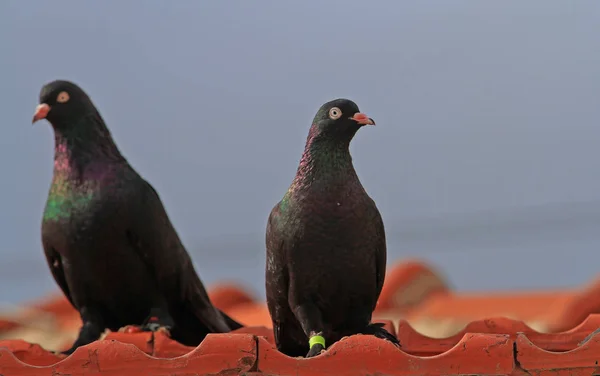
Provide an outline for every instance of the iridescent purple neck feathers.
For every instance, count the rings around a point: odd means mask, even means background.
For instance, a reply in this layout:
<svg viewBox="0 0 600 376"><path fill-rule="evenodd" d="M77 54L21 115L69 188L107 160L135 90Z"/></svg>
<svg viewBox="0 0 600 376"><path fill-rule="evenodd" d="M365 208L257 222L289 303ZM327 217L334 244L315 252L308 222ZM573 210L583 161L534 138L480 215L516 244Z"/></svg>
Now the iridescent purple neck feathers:
<svg viewBox="0 0 600 376"><path fill-rule="evenodd" d="M85 116L76 124L71 124L67 127L57 126L53 125L55 140L55 154L54 158L55 172L63 172L67 170L79 170L90 164L103 163L124 162L125 160L119 151L102 119L98 113Z"/></svg>
<svg viewBox="0 0 600 376"><path fill-rule="evenodd" d="M290 191L301 190L309 187L318 182L325 184L329 184L333 182L358 182L358 178L354 169L351 156L349 150L350 139L342 139L334 138L320 132L317 125L313 125L310 129L303 154L300 161L295 178L290 188Z"/></svg>

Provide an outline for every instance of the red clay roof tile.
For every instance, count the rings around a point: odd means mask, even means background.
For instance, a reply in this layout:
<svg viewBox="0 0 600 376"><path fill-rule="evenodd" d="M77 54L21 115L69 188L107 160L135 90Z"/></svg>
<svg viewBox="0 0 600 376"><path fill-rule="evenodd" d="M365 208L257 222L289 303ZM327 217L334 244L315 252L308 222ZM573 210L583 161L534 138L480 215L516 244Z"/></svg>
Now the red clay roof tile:
<svg viewBox="0 0 600 376"><path fill-rule="evenodd" d="M54 354L44 349L40 346L36 344L32 344L21 340L5 340L0 342L0 350L4 350L11 353L17 359L26 364L34 366L46 366L54 364L65 358ZM2 367L2 355L0 355L0 371L4 373L5 372Z"/></svg>
<svg viewBox="0 0 600 376"><path fill-rule="evenodd" d="M272 345L262 338L258 338L258 370L266 374L291 375L309 375L313 376L326 375L370 375L374 374L389 375L453 375L460 374L505 375L510 374L514 371L513 342L508 336L496 335L469 334L451 350L444 354L432 357L417 357L402 352L389 342L371 336L357 335L345 338L334 344L324 353L316 357L308 359L288 357L278 352Z"/></svg>
<svg viewBox="0 0 600 376"><path fill-rule="evenodd" d="M254 303L255 299L250 294L237 286L238 285L221 283L210 287L208 291L209 296L213 304L218 308L225 311L233 307L246 303Z"/></svg>
<svg viewBox="0 0 600 376"><path fill-rule="evenodd" d="M449 290L435 273L424 264L414 261L394 265L386 274L386 280L377 309L374 314L375 317L393 319L406 318L410 323L420 320L452 322L454 327L463 326L473 321L502 316L524 321L539 330L556 332L565 331L578 325L590 314L600 313L600 278L580 289L573 289L521 292L501 292L455 293Z"/></svg>
<svg viewBox="0 0 600 376"><path fill-rule="evenodd" d="M600 334L597 334L585 343L567 352L552 352L544 350L532 343L525 334L518 334L516 340L516 361L520 368L530 375L543 376L568 375L584 375L588 376L597 375L600 371Z"/></svg>
<svg viewBox="0 0 600 376"><path fill-rule="evenodd" d="M398 327L397 336L402 345L403 351L415 355L427 356L436 355L448 351L453 347L468 333L506 334L515 340L519 332L526 335L531 342L542 349L557 352L562 352L572 350L592 332L600 327L600 313L589 316L584 322L571 330L559 333L539 333L522 322L505 318L496 318L474 321L469 324L459 332L450 337L442 338L433 338L422 335L413 329L407 321L401 320Z"/></svg>
<svg viewBox="0 0 600 376"><path fill-rule="evenodd" d="M253 335L241 334L237 335L225 334L215 335L211 334L196 348L189 353L181 357L165 359L158 358L147 355L134 345L111 340L101 340L80 348L68 357L54 364L36 367L32 365L21 362L7 349L0 348L0 371L4 374L9 375L54 376L58 374L75 376L80 375L152 375L227 374L237 374L249 371L256 365L257 353L256 339Z"/></svg>
<svg viewBox="0 0 600 376"><path fill-rule="evenodd" d="M6 320L0 320L0 333L5 332L18 327L20 325L17 323L12 321Z"/></svg>
<svg viewBox="0 0 600 376"><path fill-rule="evenodd" d="M48 348L63 350L70 346L81 324L78 314L63 296L52 296L29 306L16 316L5 315L0 323L0 373L6 375L189 375L193 374L304 375L449 375L468 374L491 375L591 375L599 373L600 333L579 344L600 325L600 309L600 279L581 289L519 293L497 293L463 294L451 292L440 277L423 263L411 261L393 267L388 271L385 284L374 318L385 323L387 330L397 333L402 346L399 350L389 343L369 336L358 335L345 338L329 347L326 352L312 359L290 358L275 350L270 317L264 302L256 301L243 289L231 284L220 284L208 290L215 305L247 326L229 334L210 334L198 348L187 347L173 341L163 333L141 332L138 327L127 327L117 332L108 332L102 339L80 349L70 356L57 355L37 345L18 339L24 338Z"/></svg>
<svg viewBox="0 0 600 376"><path fill-rule="evenodd" d="M424 263L414 260L408 260L401 263L398 263L386 272L385 282L377 305L377 310L393 309L397 312L406 312L419 305L425 300L439 293L446 294L449 290L445 282L429 267Z"/></svg>
<svg viewBox="0 0 600 376"><path fill-rule="evenodd" d="M39 346L26 344L21 341L0 344L0 372L9 375L51 375L62 374L79 375L100 374L104 375L205 374L238 374L242 372L252 372L259 375L365 375L374 374L397 375L444 375L477 374L482 375L557 374L594 375L600 370L597 363L600 352L600 334L595 335L585 343L566 352L551 352L538 347L523 333L518 333L513 341L512 335L467 333L453 346L440 354L431 356L416 356L400 350L388 342L369 336L357 335L345 338L334 344L320 356L311 359L291 358L279 353L267 339L249 334L210 334L198 348L187 348L185 354L178 351L169 355L158 351L140 350L138 345L157 344L162 341L164 345L184 348L165 337L149 341L141 334L112 333L106 338L118 338L126 342L104 339L79 349L65 360L43 350ZM155 354L149 357L148 352Z"/></svg>

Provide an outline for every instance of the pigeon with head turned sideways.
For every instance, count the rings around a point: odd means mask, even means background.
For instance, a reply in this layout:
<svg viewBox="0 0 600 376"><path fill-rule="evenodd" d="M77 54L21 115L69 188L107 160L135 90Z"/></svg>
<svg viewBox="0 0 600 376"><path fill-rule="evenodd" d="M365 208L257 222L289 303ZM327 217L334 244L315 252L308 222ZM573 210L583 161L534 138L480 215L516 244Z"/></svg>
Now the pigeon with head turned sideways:
<svg viewBox="0 0 600 376"><path fill-rule="evenodd" d="M55 143L53 176L42 221L42 242L48 265L55 280L69 301L79 312L83 323L76 341L66 354L99 338L105 329L115 331L130 325L140 325L145 330L165 330L177 341L190 346L198 345L207 334L228 332L242 326L213 306L188 254L169 219L159 196L152 186L139 175L121 154L101 116L89 97L80 87L69 81L56 80L43 86L32 122L46 118L53 127Z"/></svg>
<svg viewBox="0 0 600 376"><path fill-rule="evenodd" d="M386 263L386 242L383 222L378 209L363 187L355 171L349 149L350 142L361 127L376 124L373 120L362 113L354 102L346 99L337 99L324 104L318 111L312 123L295 178L280 202L276 204L269 215L266 232L266 288L268 308L272 318L275 338L278 349L287 355L312 357L343 337L355 334L373 335L398 344L398 339L378 324L371 323L371 318L384 282Z"/></svg>

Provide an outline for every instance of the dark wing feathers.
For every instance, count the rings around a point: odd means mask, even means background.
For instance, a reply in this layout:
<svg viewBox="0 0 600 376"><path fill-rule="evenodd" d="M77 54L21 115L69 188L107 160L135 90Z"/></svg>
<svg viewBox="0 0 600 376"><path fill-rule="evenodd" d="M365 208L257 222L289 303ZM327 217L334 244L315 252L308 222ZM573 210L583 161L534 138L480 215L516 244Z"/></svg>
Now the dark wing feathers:
<svg viewBox="0 0 600 376"><path fill-rule="evenodd" d="M62 260L59 253L55 251L52 247L43 240L42 241L43 247L47 262L54 279L61 289L71 305L75 307L70 292L64 273L62 262Z"/></svg>
<svg viewBox="0 0 600 376"><path fill-rule="evenodd" d="M272 210L269 216L267 226L265 239L266 241L266 255L265 284L268 304L274 321L283 320L287 310L280 308L288 306L288 298L289 278L287 261L286 256L286 244L290 244L286 240L281 230L281 225L277 222L281 220L280 203L278 203Z"/></svg>
<svg viewBox="0 0 600 376"><path fill-rule="evenodd" d="M281 235L280 225L277 223L280 218L280 202L272 210L268 218L265 240L266 240L266 263L266 275L267 293L283 292L287 293L288 285L287 265L280 258L285 257L284 240ZM287 296L283 297L281 299L287 299Z"/></svg>
<svg viewBox="0 0 600 376"><path fill-rule="evenodd" d="M218 310L223 317L226 323L231 330L234 330L239 329L243 327L240 323L234 320L221 310Z"/></svg>
<svg viewBox="0 0 600 376"><path fill-rule="evenodd" d="M374 202L373 202L372 206L374 211L374 220L375 224L377 233L377 242L375 251L376 263L377 296L377 300L378 300L384 283L386 271L387 254L386 247L386 240L384 226L382 218Z"/></svg>
<svg viewBox="0 0 600 376"><path fill-rule="evenodd" d="M294 325L294 317L287 318L288 315L293 316L288 305L288 295L289 277L286 263L280 258L285 257L285 242L282 236L279 222L281 213L280 210L280 202L273 207L268 218L265 238L266 244L266 255L265 284L267 300L267 304L272 320L273 330L278 349L280 350L293 348L297 346L294 340L293 329L290 331L290 325ZM287 326L288 332L283 328ZM297 355L302 355L302 351Z"/></svg>
<svg viewBox="0 0 600 376"><path fill-rule="evenodd" d="M214 332L227 332L231 329L227 325L226 320L212 304L202 283L194 269L192 261L170 221L158 194L150 184L139 177L140 184L136 184L138 188L134 194L137 199L131 201L136 204L131 207L131 218L128 236L133 247L155 275L156 280L165 297L170 300L170 306L187 306L206 327Z"/></svg>

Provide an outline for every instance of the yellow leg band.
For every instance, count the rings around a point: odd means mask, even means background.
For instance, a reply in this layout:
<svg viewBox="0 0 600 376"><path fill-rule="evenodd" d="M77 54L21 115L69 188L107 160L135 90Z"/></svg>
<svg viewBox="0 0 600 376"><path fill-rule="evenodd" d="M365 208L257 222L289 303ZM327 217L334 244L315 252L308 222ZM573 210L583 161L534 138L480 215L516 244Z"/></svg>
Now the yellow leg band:
<svg viewBox="0 0 600 376"><path fill-rule="evenodd" d="M324 337L319 335L315 335L315 336L310 337L309 342L309 346L311 349L314 345L319 344L325 348L325 341Z"/></svg>

